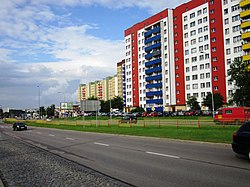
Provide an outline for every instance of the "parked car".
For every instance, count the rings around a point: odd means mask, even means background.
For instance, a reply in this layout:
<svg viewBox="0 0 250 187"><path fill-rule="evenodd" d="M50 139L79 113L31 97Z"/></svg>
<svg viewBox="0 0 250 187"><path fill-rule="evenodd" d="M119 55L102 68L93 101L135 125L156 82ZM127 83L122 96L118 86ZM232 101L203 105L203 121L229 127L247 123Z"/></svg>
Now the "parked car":
<svg viewBox="0 0 250 187"><path fill-rule="evenodd" d="M119 121L122 123L137 123L137 118L134 116L125 116Z"/></svg>
<svg viewBox="0 0 250 187"><path fill-rule="evenodd" d="M233 134L233 137L232 148L234 152L240 154L248 156L249 162L250 160L250 121L246 122L238 129L238 131Z"/></svg>
<svg viewBox="0 0 250 187"><path fill-rule="evenodd" d="M158 116L158 112L152 112L150 113L146 116L153 117L157 117Z"/></svg>
<svg viewBox="0 0 250 187"><path fill-rule="evenodd" d="M13 125L13 129L14 131L19 130L23 130L21 129L27 130L27 125L26 127L25 123L21 122L15 122Z"/></svg>

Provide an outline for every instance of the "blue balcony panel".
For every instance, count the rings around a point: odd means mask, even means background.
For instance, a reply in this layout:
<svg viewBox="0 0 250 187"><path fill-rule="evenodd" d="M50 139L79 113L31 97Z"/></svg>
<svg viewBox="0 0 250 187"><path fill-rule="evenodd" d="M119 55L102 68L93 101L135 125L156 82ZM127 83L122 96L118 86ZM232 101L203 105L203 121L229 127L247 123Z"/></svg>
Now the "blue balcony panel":
<svg viewBox="0 0 250 187"><path fill-rule="evenodd" d="M146 100L146 104L163 104L163 99L153 99L151 100Z"/></svg>
<svg viewBox="0 0 250 187"><path fill-rule="evenodd" d="M161 39L161 35L159 35L161 34L157 35L153 37L146 39L144 43L146 44L152 42L152 41L156 41Z"/></svg>
<svg viewBox="0 0 250 187"><path fill-rule="evenodd" d="M148 67L152 66L153 65L157 65L161 64L162 61L160 57L159 59L153 60L145 63L145 66Z"/></svg>
<svg viewBox="0 0 250 187"><path fill-rule="evenodd" d="M150 54L145 55L145 59L151 59L153 57L152 53L148 53Z"/></svg>
<svg viewBox="0 0 250 187"><path fill-rule="evenodd" d="M162 78L162 74L157 75L148 77L146 77L146 82L152 81L155 80L161 80Z"/></svg>
<svg viewBox="0 0 250 187"><path fill-rule="evenodd" d="M148 84L146 85L146 89L155 88L161 88L162 87L162 83L157 83L153 84Z"/></svg>
<svg viewBox="0 0 250 187"><path fill-rule="evenodd" d="M151 35L152 33L156 33L160 31L160 27L158 27L154 28L154 29L144 33L144 35L145 37Z"/></svg>
<svg viewBox="0 0 250 187"><path fill-rule="evenodd" d="M154 73L155 71L155 73L160 72L162 71L162 67L160 66L158 67L157 67L145 70L145 74L149 75L150 74Z"/></svg>
<svg viewBox="0 0 250 187"><path fill-rule="evenodd" d="M160 96L162 95L162 91L154 91L150 92L146 92L146 97Z"/></svg>
<svg viewBox="0 0 250 187"><path fill-rule="evenodd" d="M145 47L145 51L148 52L152 50L152 49L159 48L161 47L161 43L159 43L161 42L157 43L147 47Z"/></svg>

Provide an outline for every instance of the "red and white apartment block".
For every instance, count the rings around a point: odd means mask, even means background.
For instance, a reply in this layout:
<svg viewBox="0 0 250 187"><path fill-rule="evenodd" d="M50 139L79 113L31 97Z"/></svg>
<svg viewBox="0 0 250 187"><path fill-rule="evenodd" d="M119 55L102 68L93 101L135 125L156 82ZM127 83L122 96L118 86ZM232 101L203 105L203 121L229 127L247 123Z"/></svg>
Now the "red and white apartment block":
<svg viewBox="0 0 250 187"><path fill-rule="evenodd" d="M241 9L239 5L240 0L192 0L173 9L166 9L151 17L141 22L137 23L125 31L125 59L126 107L134 108L140 106L148 110L153 108L157 111L180 110L187 110L186 102L190 96L195 96L201 105L204 97L209 93L220 93L223 97L225 102L229 100L235 88L232 82L229 81L228 72L231 62L238 58L242 58L241 20L240 15Z"/></svg>

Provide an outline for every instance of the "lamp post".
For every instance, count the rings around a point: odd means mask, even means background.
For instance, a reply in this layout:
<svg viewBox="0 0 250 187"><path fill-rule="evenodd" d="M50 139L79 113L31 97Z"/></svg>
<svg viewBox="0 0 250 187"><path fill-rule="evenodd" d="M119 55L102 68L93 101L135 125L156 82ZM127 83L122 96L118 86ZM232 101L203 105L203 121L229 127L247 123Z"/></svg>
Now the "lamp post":
<svg viewBox="0 0 250 187"><path fill-rule="evenodd" d="M40 86L38 84L37 88L38 86L38 99L39 113L39 120L41 115L40 110Z"/></svg>
<svg viewBox="0 0 250 187"><path fill-rule="evenodd" d="M211 98L212 102L211 100L212 104L212 115L214 119L214 102L213 87L213 82L212 69L213 71L212 67L212 63L210 61L210 72L211 76L210 74L211 78L211 89L212 87L211 92ZM207 55L205 54L209 55L210 54L202 51L200 52L204 54ZM208 57L210 60L209 56Z"/></svg>

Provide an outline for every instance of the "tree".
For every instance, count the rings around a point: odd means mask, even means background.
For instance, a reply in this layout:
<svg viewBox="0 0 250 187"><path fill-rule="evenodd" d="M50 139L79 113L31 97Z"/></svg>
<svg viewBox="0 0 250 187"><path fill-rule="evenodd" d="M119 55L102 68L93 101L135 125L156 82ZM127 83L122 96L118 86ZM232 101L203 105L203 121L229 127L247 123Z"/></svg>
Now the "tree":
<svg viewBox="0 0 250 187"><path fill-rule="evenodd" d="M213 94L214 104L214 110L215 112L218 108L222 107L223 103L224 105L223 100L224 99L223 96L219 93L215 93L217 94ZM212 95L210 91L205 98L204 97L202 104L203 102L203 105L208 107L210 109L208 110L212 110L213 106L212 108Z"/></svg>
<svg viewBox="0 0 250 187"><path fill-rule="evenodd" d="M200 110L201 108L199 104L199 102L197 102L197 98L193 96L192 96L188 99L187 104L190 108L192 110Z"/></svg>
<svg viewBox="0 0 250 187"><path fill-rule="evenodd" d="M122 98L118 96L117 96L111 100L112 108L118 108L119 110L123 110L123 98Z"/></svg>
<svg viewBox="0 0 250 187"><path fill-rule="evenodd" d="M54 104L52 105L48 107L47 106L46 112L48 117L50 117L54 116L55 112L55 105Z"/></svg>
<svg viewBox="0 0 250 187"><path fill-rule="evenodd" d="M140 112L145 112L145 110L141 107L136 107L136 108L131 110L131 113Z"/></svg>
<svg viewBox="0 0 250 187"><path fill-rule="evenodd" d="M228 74L230 77L229 81L234 81L234 82L237 87L236 91L233 94L233 100L236 104L241 106L245 105L246 106L250 106L250 66L249 62L237 60L230 65L230 71L229 69Z"/></svg>
<svg viewBox="0 0 250 187"><path fill-rule="evenodd" d="M117 96L111 100L111 108L118 108L119 110L123 110L123 98L122 98L118 96ZM101 107L100 112L110 112L110 100L106 101L101 101Z"/></svg>

